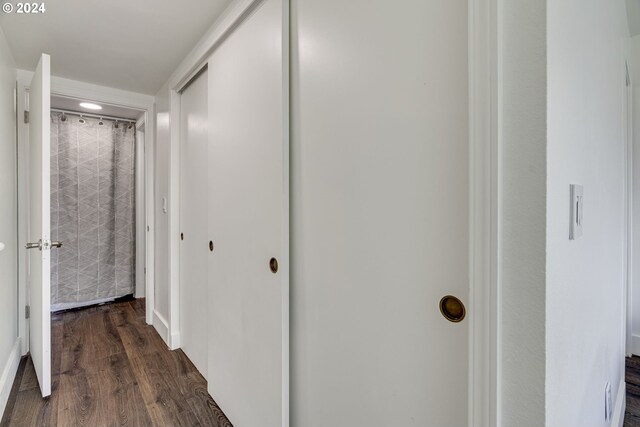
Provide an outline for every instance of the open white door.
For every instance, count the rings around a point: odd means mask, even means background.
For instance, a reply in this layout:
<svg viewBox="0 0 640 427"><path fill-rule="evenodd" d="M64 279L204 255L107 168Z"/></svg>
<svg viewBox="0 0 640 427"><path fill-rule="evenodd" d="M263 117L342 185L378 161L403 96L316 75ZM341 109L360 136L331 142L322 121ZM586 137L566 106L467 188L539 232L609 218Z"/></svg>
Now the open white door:
<svg viewBox="0 0 640 427"><path fill-rule="evenodd" d="M209 121L209 228L212 241L209 276L209 315L208 386L211 394L235 426L277 427L288 425L288 288L289 284L288 239L288 104L285 100L286 53L283 49L284 4L283 0L265 0L234 31L213 54L208 63Z"/></svg>
<svg viewBox="0 0 640 427"><path fill-rule="evenodd" d="M28 175L29 197L29 227L27 249L29 249L29 293L30 315L30 351L43 398L51 394L51 349L50 326L50 252L53 245L59 246L59 242L51 242L50 237L50 66L50 55L43 54L36 69L31 82L29 94L29 171Z"/></svg>

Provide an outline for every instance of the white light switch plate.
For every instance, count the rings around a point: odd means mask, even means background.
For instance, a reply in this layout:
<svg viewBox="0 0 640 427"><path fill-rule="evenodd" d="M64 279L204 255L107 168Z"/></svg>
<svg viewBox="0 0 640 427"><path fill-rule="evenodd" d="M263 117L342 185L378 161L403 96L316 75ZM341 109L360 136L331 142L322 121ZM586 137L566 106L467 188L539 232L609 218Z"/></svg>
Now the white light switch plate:
<svg viewBox="0 0 640 427"><path fill-rule="evenodd" d="M582 185L574 184L570 184L570 199L571 203L570 210L570 231L569 240L575 240L583 235L583 212L584 208L583 203L583 197L584 189Z"/></svg>

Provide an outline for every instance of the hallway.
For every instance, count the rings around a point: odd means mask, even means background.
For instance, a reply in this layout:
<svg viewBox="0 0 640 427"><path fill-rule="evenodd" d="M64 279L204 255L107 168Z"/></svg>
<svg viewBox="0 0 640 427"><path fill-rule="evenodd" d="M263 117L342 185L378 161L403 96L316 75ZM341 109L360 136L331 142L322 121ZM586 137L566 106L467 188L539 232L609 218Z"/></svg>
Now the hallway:
<svg viewBox="0 0 640 427"><path fill-rule="evenodd" d="M64 312L52 315L52 396L42 400L31 358L22 358L1 426L150 426L201 426L224 427L232 425L208 394L206 381L181 350L170 351L154 329L144 323L144 298Z"/></svg>

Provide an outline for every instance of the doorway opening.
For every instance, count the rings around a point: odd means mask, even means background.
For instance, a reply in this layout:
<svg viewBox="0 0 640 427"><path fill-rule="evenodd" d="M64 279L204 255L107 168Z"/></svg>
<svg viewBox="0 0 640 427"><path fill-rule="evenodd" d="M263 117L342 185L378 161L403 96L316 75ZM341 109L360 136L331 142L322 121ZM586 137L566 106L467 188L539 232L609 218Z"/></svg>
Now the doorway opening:
<svg viewBox="0 0 640 427"><path fill-rule="evenodd" d="M137 241L137 230L144 227L144 216L139 217L139 205L144 206L144 199L138 191L138 171L144 168L143 158L139 158L136 123L145 113L127 108L106 106L54 95L51 99L51 195L50 199L51 217L51 240L62 245L51 256L51 312L104 303L144 293L144 277L137 274L144 266L137 257L137 248L144 245L144 240ZM84 104L96 109L96 113L84 111Z"/></svg>
<svg viewBox="0 0 640 427"><path fill-rule="evenodd" d="M142 324L150 324L154 298L144 298L153 293L153 276L146 275L147 271L153 272L153 209L146 208L153 205L153 135L145 139L145 128L153 129L153 98L75 81L52 78L43 117L48 124L46 133L50 141L47 177L50 200L47 204L50 210L51 247L60 242L61 246L51 251L51 288L46 294L51 298L44 311L51 313L51 324L44 328L51 339L47 340L53 358L60 355L60 341L56 335L57 319L87 307L86 312L110 310L116 306L131 305ZM24 119L19 114L18 131L18 169L20 221L18 225L19 240L26 243L31 233L28 220L32 215L30 198L33 167L29 159L30 111L35 108L29 100L38 98L31 91L32 73L21 71L18 75L17 94L17 112L25 111ZM19 284L19 320L19 334L22 345L21 354L34 353L31 345L33 302L29 274L23 274ZM38 251L22 251L20 258L20 270L27 273L31 270L30 260ZM88 102L102 108L93 112L79 104Z"/></svg>

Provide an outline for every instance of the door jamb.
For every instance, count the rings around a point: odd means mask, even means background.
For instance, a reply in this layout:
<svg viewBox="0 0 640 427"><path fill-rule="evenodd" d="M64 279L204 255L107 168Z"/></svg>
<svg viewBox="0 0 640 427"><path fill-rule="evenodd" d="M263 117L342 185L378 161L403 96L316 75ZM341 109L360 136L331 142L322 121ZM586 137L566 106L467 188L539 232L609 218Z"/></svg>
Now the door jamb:
<svg viewBox="0 0 640 427"><path fill-rule="evenodd" d="M500 293L498 273L499 157L499 92L500 82L499 69L500 62L499 47L501 34L499 30L500 14L500 0L469 0L468 58L469 62L469 216L469 247L470 309L469 340L468 427L500 426L500 383L499 372L500 330L499 326L500 306Z"/></svg>
<svg viewBox="0 0 640 427"><path fill-rule="evenodd" d="M17 115L18 119L17 128L18 154L17 176L18 180L18 207L21 214L18 218L18 245L20 249L18 253L19 272L18 283L18 336L21 341L21 356L26 355L29 351L30 332L29 322L26 318L25 308L28 304L28 282L29 258L23 248L28 239L29 234L28 169L28 128L22 119L20 112L28 110L27 99L31 76L26 76L22 80L18 74L17 85Z"/></svg>
<svg viewBox="0 0 640 427"><path fill-rule="evenodd" d="M633 158L634 154L633 141L633 83L632 76L629 69L629 49L628 42L625 41L623 49L625 59L623 63L625 87L625 103L624 107L625 115L625 225L624 254L625 302L623 306L623 311L624 315L623 320L625 332L623 338L625 345L623 349L625 355L630 356L634 351L633 334L633 267L634 263L633 254L633 171Z"/></svg>
<svg viewBox="0 0 640 427"><path fill-rule="evenodd" d="M144 247L143 257L139 257L139 245L136 245L136 297L139 293L138 288L141 266L143 280L145 284L144 289L144 297L147 298L147 288L148 284L147 277L147 266L150 262L147 256L147 247L150 246L148 238L150 233L146 232L147 222L147 201L148 203L147 194L153 178L148 176L147 172L146 157L146 147L147 143L146 128L146 120L147 112L137 121L135 126L136 132L136 165L137 169L136 174L136 241L138 241L138 235L141 225L144 238ZM137 137L142 134L142 145ZM142 152L142 158L138 155ZM143 222L139 219L144 218ZM142 215L138 214L142 211Z"/></svg>

